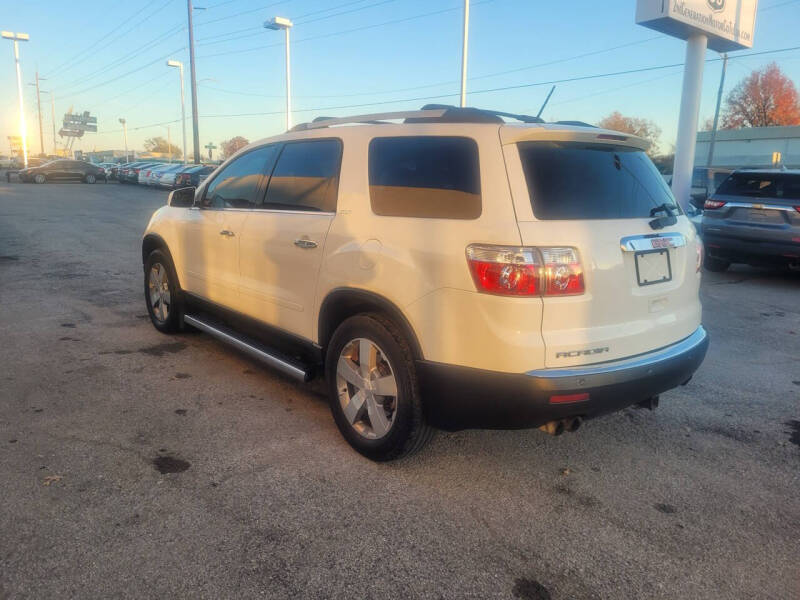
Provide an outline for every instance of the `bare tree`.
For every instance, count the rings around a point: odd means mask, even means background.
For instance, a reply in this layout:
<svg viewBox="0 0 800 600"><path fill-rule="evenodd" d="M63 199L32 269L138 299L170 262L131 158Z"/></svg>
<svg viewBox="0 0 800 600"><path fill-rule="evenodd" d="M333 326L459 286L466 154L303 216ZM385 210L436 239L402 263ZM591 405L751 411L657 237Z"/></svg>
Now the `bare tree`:
<svg viewBox="0 0 800 600"><path fill-rule="evenodd" d="M173 144L171 146L163 137L157 136L155 137L146 139L144 143L144 147L147 151L157 153L170 154L175 157L178 158L182 157L182 152L179 147Z"/></svg>
<svg viewBox="0 0 800 600"><path fill-rule="evenodd" d="M640 118L627 117L623 115L618 111L614 111L598 123L599 127L627 133L641 137L648 140L651 144L647 151L650 156L658 155L659 145L659 139L661 135L661 130L653 121Z"/></svg>
<svg viewBox="0 0 800 600"><path fill-rule="evenodd" d="M249 140L241 136L236 136L232 138L221 142L221 146L223 158L227 158L231 156L241 149L249 144Z"/></svg>

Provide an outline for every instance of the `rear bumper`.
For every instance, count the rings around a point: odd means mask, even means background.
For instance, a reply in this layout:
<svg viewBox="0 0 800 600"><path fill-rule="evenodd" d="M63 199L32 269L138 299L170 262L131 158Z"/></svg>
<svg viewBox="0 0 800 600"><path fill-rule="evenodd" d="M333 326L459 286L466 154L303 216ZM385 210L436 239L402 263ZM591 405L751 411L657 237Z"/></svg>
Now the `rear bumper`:
<svg viewBox="0 0 800 600"><path fill-rule="evenodd" d="M432 424L450 430L473 428L522 428L539 426L549 421L577 416L590 418L618 410L686 383L704 360L710 339L703 327L699 327L694 333L682 341L658 350L627 359L572 368L536 370L520 374L501 373L426 361L418 361L418 377L427 417ZM588 394L588 400L553 403L550 397Z"/></svg>
<svg viewBox="0 0 800 600"><path fill-rule="evenodd" d="M721 235L704 230L701 236L705 245L707 254L712 257L726 259L735 262L747 262L751 260L765 260L796 261L800 259L800 244L787 241L766 238L762 239L743 238L734 236Z"/></svg>

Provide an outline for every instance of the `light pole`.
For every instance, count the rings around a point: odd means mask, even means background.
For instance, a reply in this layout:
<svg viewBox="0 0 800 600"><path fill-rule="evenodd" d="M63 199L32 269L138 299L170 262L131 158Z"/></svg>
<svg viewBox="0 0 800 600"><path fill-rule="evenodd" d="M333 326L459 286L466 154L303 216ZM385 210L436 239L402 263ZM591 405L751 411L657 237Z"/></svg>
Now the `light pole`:
<svg viewBox="0 0 800 600"><path fill-rule="evenodd" d="M0 37L13 41L18 93L18 97L20 116L20 131L23 153L23 157L24 167L27 168L28 164L27 136L24 110L22 82L18 42L23 41L29 41L29 35L25 33L2 31Z"/></svg>
<svg viewBox="0 0 800 600"><path fill-rule="evenodd" d="M128 152L127 131L127 123L125 118L118 118L119 122L122 124L123 128L124 139L125 155L125 163L129 162Z"/></svg>
<svg viewBox="0 0 800 600"><path fill-rule="evenodd" d="M168 60L166 64L170 67L177 67L179 70L182 117L181 121L182 127L182 141L183 145L182 149L183 155L183 164L186 164L186 137L185 114L184 76L183 65L182 62L175 60Z"/></svg>
<svg viewBox="0 0 800 600"><path fill-rule="evenodd" d="M290 35L289 31L294 24L287 18L279 17L275 17L263 24L266 29L277 30L283 29L285 32L285 45L286 73L286 126L287 132L291 127L291 83L290 60Z"/></svg>
<svg viewBox="0 0 800 600"><path fill-rule="evenodd" d="M466 107L466 93L467 73L468 51L469 14L469 0L464 0L463 27L462 56L461 84L460 107Z"/></svg>
<svg viewBox="0 0 800 600"><path fill-rule="evenodd" d="M168 151L169 154L168 159L168 163L171 164L172 160L171 137L171 133L170 126L168 125L161 125L167 129L167 133Z"/></svg>
<svg viewBox="0 0 800 600"><path fill-rule="evenodd" d="M200 164L200 149L198 119L197 96L197 87L195 63L193 26L193 11L192 0L187 0L188 26L189 43L190 65L190 70L192 101L193 135L193 143L194 163ZM205 9L198 8L200 11Z"/></svg>

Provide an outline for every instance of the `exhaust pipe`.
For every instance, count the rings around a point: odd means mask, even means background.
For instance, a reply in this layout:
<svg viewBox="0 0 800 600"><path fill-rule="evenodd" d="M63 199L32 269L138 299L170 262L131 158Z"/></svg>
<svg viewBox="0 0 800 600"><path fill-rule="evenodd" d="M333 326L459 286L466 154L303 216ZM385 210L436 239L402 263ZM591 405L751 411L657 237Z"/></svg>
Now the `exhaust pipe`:
<svg viewBox="0 0 800 600"><path fill-rule="evenodd" d="M539 427L539 429L553 436L557 436L561 435L564 431L564 420L559 420L557 421L550 421Z"/></svg>
<svg viewBox="0 0 800 600"><path fill-rule="evenodd" d="M564 420L564 424L565 430L569 432L574 432L578 430L582 424L583 420L582 417L579 416Z"/></svg>

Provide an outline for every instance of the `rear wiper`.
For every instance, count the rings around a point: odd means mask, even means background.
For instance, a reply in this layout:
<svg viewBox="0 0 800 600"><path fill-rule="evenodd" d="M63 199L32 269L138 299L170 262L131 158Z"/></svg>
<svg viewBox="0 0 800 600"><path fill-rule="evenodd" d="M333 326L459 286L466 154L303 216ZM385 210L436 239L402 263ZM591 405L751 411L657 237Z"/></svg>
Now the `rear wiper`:
<svg viewBox="0 0 800 600"><path fill-rule="evenodd" d="M661 212L665 213L665 216L659 217L650 221L649 224L653 230L657 230L662 229L667 226L671 226L677 224L677 219L673 211L677 211L677 206L674 204L664 203L655 207L650 210L650 216L654 216L658 213Z"/></svg>

